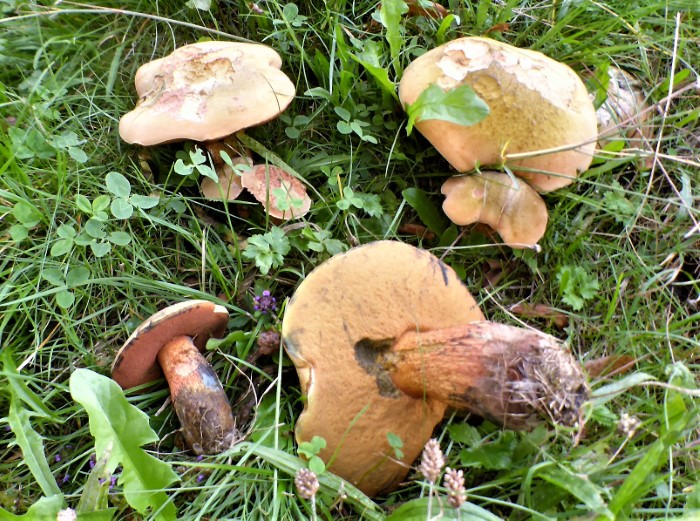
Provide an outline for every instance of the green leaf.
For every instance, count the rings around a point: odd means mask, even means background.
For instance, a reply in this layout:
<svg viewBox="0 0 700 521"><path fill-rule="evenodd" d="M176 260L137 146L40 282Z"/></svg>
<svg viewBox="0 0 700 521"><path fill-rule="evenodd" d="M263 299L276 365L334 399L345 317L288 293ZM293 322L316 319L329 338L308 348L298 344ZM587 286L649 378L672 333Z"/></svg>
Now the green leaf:
<svg viewBox="0 0 700 521"><path fill-rule="evenodd" d="M41 223L42 214L39 210L25 201L19 200L14 206L12 212L17 221L29 228L36 226L40 221Z"/></svg>
<svg viewBox="0 0 700 521"><path fill-rule="evenodd" d="M273 227L270 231L262 235L253 235L248 239L248 243L242 254L243 258L254 260L256 265L260 270L262 274L267 274L271 268L281 266L284 261L284 256L290 251L291 247L290 243L283 230L277 227Z"/></svg>
<svg viewBox="0 0 700 521"><path fill-rule="evenodd" d="M470 126L480 122L489 115L489 107L474 91L470 86L465 84L446 91L435 84L431 84L420 94L414 103L407 105L406 110L408 116L407 135L411 133L415 123L425 120L441 120L464 126Z"/></svg>
<svg viewBox="0 0 700 521"><path fill-rule="evenodd" d="M401 21L402 15L408 12L408 5L402 0L383 0L379 12L379 20L386 30L385 38L389 44L391 58L395 63L399 56L404 40L401 29Z"/></svg>
<svg viewBox="0 0 700 521"><path fill-rule="evenodd" d="M110 172L105 176L106 189L119 198L128 198L131 192L131 187L130 183L126 177L120 173L116 172Z"/></svg>
<svg viewBox="0 0 700 521"><path fill-rule="evenodd" d="M375 80L384 91L388 93L398 102L398 96L395 83L389 77L389 73L388 68L381 66L380 59L383 51L379 42L369 40L364 43L363 51L357 55L350 55L350 57L362 65L365 69Z"/></svg>
<svg viewBox="0 0 700 521"><path fill-rule="evenodd" d="M429 498L425 497L406 502L393 511L392 514L385 518L385 521L425 521L429 519L452 520L487 521L501 521L501 518L494 515L482 508L478 506L468 502L463 503L459 509L452 508L446 505L441 507L437 499L433 498L432 504L432 508L429 508Z"/></svg>
<svg viewBox="0 0 700 521"><path fill-rule="evenodd" d="M58 287L62 287L66 284L65 279L64 273L60 270L56 268L47 268L42 271L42 278L51 284Z"/></svg>
<svg viewBox="0 0 700 521"><path fill-rule="evenodd" d="M85 267L80 267L78 268L70 269L66 275L66 283L69 287L73 287L85 284L90 278L90 270Z"/></svg>
<svg viewBox="0 0 700 521"><path fill-rule="evenodd" d="M64 239L73 239L77 233L73 226L69 225L63 224L58 227L56 231L58 236Z"/></svg>
<svg viewBox="0 0 700 521"><path fill-rule="evenodd" d="M570 470L561 465L543 466L536 475L548 482L564 490L584 503L589 510L600 515L612 516L612 514L608 509L600 487L590 481L586 475L576 474Z"/></svg>
<svg viewBox="0 0 700 521"><path fill-rule="evenodd" d="M402 195L407 202L417 213L422 222L431 230L441 237L448 225L443 212L438 209L426 193L422 189L412 187L403 190Z"/></svg>
<svg viewBox="0 0 700 521"><path fill-rule="evenodd" d="M60 494L47 497L43 497L30 506L24 515L15 515L0 508L0 521L44 521L55 520L59 511L63 509L64 505L64 497Z"/></svg>
<svg viewBox="0 0 700 521"><path fill-rule="evenodd" d="M122 198L117 198L112 201L110 208L112 214L115 218L120 219L128 219L132 216L133 212L133 206L128 199Z"/></svg>
<svg viewBox="0 0 700 521"><path fill-rule="evenodd" d="M29 229L24 225L20 224L16 224L11 226L9 231L11 237L14 242L19 243L26 239L29 234Z"/></svg>
<svg viewBox="0 0 700 521"><path fill-rule="evenodd" d="M588 274L582 266L562 266L559 270L556 276L559 283L560 292L563 301L571 306L573 310L578 311L582 309L586 301L590 300L596 296L599 288L599 284L595 276Z"/></svg>
<svg viewBox="0 0 700 521"><path fill-rule="evenodd" d="M393 448L395 457L398 459L402 459L404 456L402 449L404 444L401 438L397 435L393 433L389 432L387 435L387 440L390 446Z"/></svg>
<svg viewBox="0 0 700 521"><path fill-rule="evenodd" d="M77 162L82 164L87 162L88 158L87 154L79 147L72 146L67 149L70 157Z"/></svg>
<svg viewBox="0 0 700 521"><path fill-rule="evenodd" d="M92 205L87 197L81 194L77 194L75 197L76 208L77 207L79 211L84 212L82 213L92 214L93 210L93 206Z"/></svg>
<svg viewBox="0 0 700 521"><path fill-rule="evenodd" d="M110 197L104 194L97 197L92 203L92 210L93 214L98 214L98 213L106 211L110 204Z"/></svg>
<svg viewBox="0 0 700 521"><path fill-rule="evenodd" d="M130 201L132 205L144 210L152 208L156 206L159 202L159 198L154 196L146 196L135 194L130 197Z"/></svg>
<svg viewBox="0 0 700 521"><path fill-rule="evenodd" d="M25 378L19 373L12 357L10 349L4 349L0 355L0 359L2 362L4 375L7 379L10 393L31 410L33 414L56 422L59 421L59 417L47 408L42 398L41 398L29 388L25 382Z"/></svg>
<svg viewBox="0 0 700 521"><path fill-rule="evenodd" d="M324 473L326 468L324 461L320 457L316 456L312 456L308 462L308 468L312 471L318 476Z"/></svg>
<svg viewBox="0 0 700 521"><path fill-rule="evenodd" d="M122 473L118 483L123 486L125 500L138 512L144 514L150 510L159 510L154 519L161 520L176 520L176 510L164 490L179 479L169 464L159 460L145 452L140 446L158 441L158 436L150 427L147 415L128 402L118 384L111 379L86 369L76 369L70 377L70 389L73 399L84 407L89 417L90 431L95 439L96 454L101 455L110 453L106 467L110 475L121 463Z"/></svg>
<svg viewBox="0 0 700 521"><path fill-rule="evenodd" d="M95 459L95 463L89 475L82 492L76 511L79 514L102 510L108 508L108 497L110 485L110 473L107 467L108 462L112 452L111 448L106 452Z"/></svg>
<svg viewBox="0 0 700 521"><path fill-rule="evenodd" d="M93 242L89 245L94 255L99 258L106 256L111 250L111 244L107 241L103 242Z"/></svg>
<svg viewBox="0 0 700 521"><path fill-rule="evenodd" d="M29 421L30 413L20 405L19 399L13 396L11 399L8 420L11 429L15 436L16 440L22 451L22 461L29 469L45 496L60 495L61 491L56 482L45 456L42 438L33 428Z"/></svg>
<svg viewBox="0 0 700 521"><path fill-rule="evenodd" d="M55 298L57 305L63 309L68 309L74 304L75 300L75 295L70 291L66 289L58 292L55 294Z"/></svg>
<svg viewBox="0 0 700 521"><path fill-rule="evenodd" d="M106 232L104 231L104 227L105 223L99 220L100 219L91 218L84 224L84 231L91 237L96 239L100 239L106 237Z"/></svg>
<svg viewBox="0 0 700 521"><path fill-rule="evenodd" d="M73 239L60 239L55 242L51 248L50 253L52 257L62 256L65 255L71 251L73 244Z"/></svg>
<svg viewBox="0 0 700 521"><path fill-rule="evenodd" d="M107 238L112 243L119 246L125 246L129 244L132 239L131 235L125 232L121 231L114 231L109 234Z"/></svg>

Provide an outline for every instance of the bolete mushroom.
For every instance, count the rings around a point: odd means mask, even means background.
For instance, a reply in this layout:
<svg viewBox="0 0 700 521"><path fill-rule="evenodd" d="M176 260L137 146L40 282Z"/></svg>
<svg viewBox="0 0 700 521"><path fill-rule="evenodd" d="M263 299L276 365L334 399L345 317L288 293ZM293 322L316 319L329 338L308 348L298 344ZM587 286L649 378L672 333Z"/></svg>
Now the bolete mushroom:
<svg viewBox="0 0 700 521"><path fill-rule="evenodd" d="M160 310L136 328L117 354L112 367L112 377L124 390L159 379L164 375L169 385L171 398L182 428L183 437L190 448L197 454L215 454L227 449L233 444L236 433L232 412L223 388L216 374L200 352L204 350L208 339L222 337L228 323L228 311L223 307L201 299L176 304Z"/></svg>
<svg viewBox="0 0 700 521"><path fill-rule="evenodd" d="M299 218L303 216L310 210L311 200L307 194L306 189L303 183L283 169L277 166L261 164L255 165L241 175L241 185L251 193L263 206L271 217L285 220Z"/></svg>
<svg viewBox="0 0 700 521"><path fill-rule="evenodd" d="M467 84L489 105L490 113L486 118L473 126L463 126L452 122L434 119L419 120L415 126L459 172L467 172L478 166L507 164L513 172L527 180L536 191L547 192L565 186L590 166L594 154L597 131L595 109L581 80L572 69L536 51L521 49L491 39L479 37L463 37L430 50L413 61L405 70L399 86L399 97L404 106L415 102L426 88L434 84L446 91Z"/></svg>
<svg viewBox="0 0 700 521"><path fill-rule="evenodd" d="M449 406L477 413L507 428L530 428L545 419L572 426L578 418L580 405L588 397L588 388L580 366L556 338L534 331L486 322L478 306L455 272L430 253L400 242L378 241L337 255L315 268L301 283L286 307L282 328L284 346L296 367L306 405L295 426L297 442L310 441L315 435L325 439L326 447L320 454L330 470L373 496L397 487ZM396 455L390 444L389 433L403 440L402 456Z"/></svg>
<svg viewBox="0 0 700 521"><path fill-rule="evenodd" d="M289 105L295 94L295 86L280 69L282 63L280 55L271 48L261 44L211 41L192 44L178 48L169 55L141 66L136 73L135 84L139 100L136 108L122 117L119 124L120 135L126 142L148 145L184 140L205 141L216 140L275 118Z"/></svg>
<svg viewBox="0 0 700 521"><path fill-rule="evenodd" d="M441 191L445 198L442 209L452 222L462 226L478 222L486 224L498 232L505 244L515 249L534 248L545 233L548 220L547 208L541 196L527 184L504 173L494 172L483 172L476 175L452 177L443 184Z"/></svg>

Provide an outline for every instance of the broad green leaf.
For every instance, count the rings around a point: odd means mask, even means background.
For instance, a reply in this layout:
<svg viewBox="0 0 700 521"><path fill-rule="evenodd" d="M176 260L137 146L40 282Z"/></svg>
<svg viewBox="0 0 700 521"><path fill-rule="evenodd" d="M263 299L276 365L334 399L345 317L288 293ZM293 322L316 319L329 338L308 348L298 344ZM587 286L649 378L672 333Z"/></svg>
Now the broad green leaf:
<svg viewBox="0 0 700 521"><path fill-rule="evenodd" d="M105 211L109 208L110 202L110 197L107 195L99 195L92 203L92 210L93 214L97 214Z"/></svg>
<svg viewBox="0 0 700 521"><path fill-rule="evenodd" d="M396 62L401 50L404 40L401 30L401 21L402 15L408 12L408 5L402 0L384 0L381 4L379 15L380 21L386 30L385 38L389 44L392 61Z"/></svg>
<svg viewBox="0 0 700 521"><path fill-rule="evenodd" d="M398 96L396 92L396 85L389 77L389 70L381 64L380 57L382 53L382 49L379 42L369 40L366 41L362 52L355 55L350 54L350 57L362 65L365 69L377 82L383 90L391 95L394 99L398 101Z"/></svg>
<svg viewBox="0 0 700 521"><path fill-rule="evenodd" d="M79 147L72 146L68 148L68 153L71 158L77 162L81 164L87 162L88 158L87 154Z"/></svg>
<svg viewBox="0 0 700 521"><path fill-rule="evenodd" d="M9 231L11 237L14 242L19 243L26 239L29 234L29 229L25 225L21 224L16 224L11 226Z"/></svg>
<svg viewBox="0 0 700 521"><path fill-rule="evenodd" d="M312 456L308 462L308 468L318 476L324 473L326 468L324 461L320 457L316 456Z"/></svg>
<svg viewBox="0 0 700 521"><path fill-rule="evenodd" d="M110 172L105 176L106 189L118 198L128 198L131 192L131 187L130 183L126 177L120 173L116 172Z"/></svg>
<svg viewBox="0 0 700 521"><path fill-rule="evenodd" d="M76 511L79 514L102 510L108 508L108 499L110 484L110 472L108 471L107 464L111 455L111 447L107 452L95 458L95 464L91 470L82 492Z"/></svg>
<svg viewBox="0 0 700 521"><path fill-rule="evenodd" d="M105 223L99 220L94 218L90 218L84 225L84 231L91 237L98 239L106 237L106 232L104 230Z"/></svg>
<svg viewBox="0 0 700 521"><path fill-rule="evenodd" d="M411 133L415 123L425 120L441 120L464 126L470 126L478 123L489 115L489 107L474 91L469 85L461 85L453 89L445 91L435 84L430 84L418 97L415 102L406 106L406 112L408 116L407 134Z"/></svg>
<svg viewBox="0 0 700 521"><path fill-rule="evenodd" d="M487 521L502 521L499 517L478 506L468 502L463 503L459 509L456 509L447 505L443 498L442 502L437 498L433 497L432 504L429 509L429 498L425 497L405 502L390 514L384 521L425 521L429 519L452 520Z"/></svg>
<svg viewBox="0 0 700 521"><path fill-rule="evenodd" d="M130 197L130 201L132 205L137 207L141 209L149 209L154 207L159 203L159 198L154 196L146 196L135 194Z"/></svg>
<svg viewBox="0 0 700 521"><path fill-rule="evenodd" d="M120 231L114 231L109 234L108 238L109 242L119 246L125 246L130 243L132 238L130 234Z"/></svg>
<svg viewBox="0 0 700 521"><path fill-rule="evenodd" d="M99 242L93 242L89 245L94 255L99 258L103 257L108 254L111 250L111 244L106 241L98 243Z"/></svg>
<svg viewBox="0 0 700 521"><path fill-rule="evenodd" d="M29 421L30 414L28 410L21 406L19 399L13 396L10 401L10 409L8 419L10 427L15 436L16 440L22 451L22 462L26 464L45 496L59 495L61 492L52 473L45 456L42 438L34 429Z"/></svg>
<svg viewBox="0 0 700 521"><path fill-rule="evenodd" d="M602 515L611 516L612 514L608 509L605 501L603 497L601 488L589 480L587 476L573 473L573 472L560 465L543 466L537 475L546 481L564 490L584 503L590 511Z"/></svg>
<svg viewBox="0 0 700 521"><path fill-rule="evenodd" d="M75 196L75 200L76 206L80 212L91 214L93 211L93 207L88 198L80 193Z"/></svg>
<svg viewBox="0 0 700 521"><path fill-rule="evenodd" d="M128 199L122 198L117 198L112 201L110 208L111 212L115 218L120 219L128 219L132 216L133 212L133 206Z"/></svg>
<svg viewBox="0 0 700 521"><path fill-rule="evenodd" d="M66 284L71 287L82 285L86 283L90 278L90 270L85 267L77 267L79 268L70 269L66 276Z"/></svg>
<svg viewBox="0 0 700 521"><path fill-rule="evenodd" d="M417 213L422 222L431 230L441 237L447 227L447 222L442 211L438 209L425 192L419 188L411 187L402 191L402 195L407 202Z"/></svg>
<svg viewBox="0 0 700 521"><path fill-rule="evenodd" d="M65 255L71 251L73 244L73 239L60 239L55 242L51 248L50 253L51 257L56 257Z"/></svg>
<svg viewBox="0 0 700 521"><path fill-rule="evenodd" d="M40 211L25 201L20 200L13 207L12 213L19 222L29 228L36 226L41 221L42 215Z"/></svg>
<svg viewBox="0 0 700 521"><path fill-rule="evenodd" d="M42 271L42 278L51 284L58 287L63 287L66 283L64 273L60 270L56 268L47 268Z"/></svg>
<svg viewBox="0 0 700 521"><path fill-rule="evenodd" d="M70 377L70 389L73 399L84 407L89 417L90 431L95 439L95 450L98 455L110 453L106 468L111 475L120 463L123 470L118 483L123 486L125 500L142 515L150 510L159 510L154 519L161 520L176 520L176 510L164 490L179 479L170 465L146 453L140 446L158 441L158 436L150 427L147 415L128 402L118 384L111 379L86 369L76 369Z"/></svg>
<svg viewBox="0 0 700 521"><path fill-rule="evenodd" d="M74 227L70 225L62 224L56 230L57 235L64 239L73 239L77 234L77 233Z"/></svg>
<svg viewBox="0 0 700 521"><path fill-rule="evenodd" d="M74 304L75 300L75 295L71 291L67 290L63 290L55 293L55 298L57 305L63 309L68 309Z"/></svg>
<svg viewBox="0 0 700 521"><path fill-rule="evenodd" d="M43 497L30 506L25 514L21 515L16 515L0 508L0 521L52 521L56 519L59 511L63 509L64 505L64 500L63 495L55 495L48 497Z"/></svg>
<svg viewBox="0 0 700 521"><path fill-rule="evenodd" d="M12 395L19 400L26 406L36 415L54 421L58 421L59 417L47 408L42 399L28 387L23 377L18 371L10 350L5 348L0 355L0 359L2 362L4 375L7 379L9 385L9 389Z"/></svg>

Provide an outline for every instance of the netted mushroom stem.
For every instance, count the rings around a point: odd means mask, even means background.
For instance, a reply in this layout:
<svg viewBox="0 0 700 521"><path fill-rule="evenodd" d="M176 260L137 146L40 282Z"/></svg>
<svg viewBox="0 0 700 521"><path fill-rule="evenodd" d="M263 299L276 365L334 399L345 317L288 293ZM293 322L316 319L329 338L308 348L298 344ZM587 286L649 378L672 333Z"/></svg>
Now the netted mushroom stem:
<svg viewBox="0 0 700 521"><path fill-rule="evenodd" d="M195 346L190 337L180 336L167 343L159 352L157 357L170 387L171 398L176 412L182 426L182 432L187 444L196 454L217 454L231 447L236 431L232 411L220 381L209 364Z"/></svg>
<svg viewBox="0 0 700 521"><path fill-rule="evenodd" d="M469 411L489 419L509 429L530 429L546 420L556 423L571 426L578 420L580 407L590 394L581 366L556 338L539 332L491 322L474 322L463 326L425 332L410 331L403 334L384 355L382 363L397 388L410 396L437 399L457 409Z"/></svg>

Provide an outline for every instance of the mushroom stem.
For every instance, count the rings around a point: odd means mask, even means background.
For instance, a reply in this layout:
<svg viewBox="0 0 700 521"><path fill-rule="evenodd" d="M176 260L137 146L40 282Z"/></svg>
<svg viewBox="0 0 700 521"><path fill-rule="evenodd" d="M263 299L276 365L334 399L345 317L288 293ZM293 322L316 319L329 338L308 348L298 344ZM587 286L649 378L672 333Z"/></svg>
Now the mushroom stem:
<svg viewBox="0 0 700 521"><path fill-rule="evenodd" d="M409 331L400 336L383 355L382 365L389 373L392 382L399 390L413 397L436 399L457 409L469 411L489 419L509 429L530 429L548 419L556 423L571 426L579 419L579 407L587 398L589 392L581 366L556 338L539 332L491 322L474 322L463 326L424 332Z"/></svg>
<svg viewBox="0 0 700 521"><path fill-rule="evenodd" d="M200 353L189 336L179 336L167 343L159 352L157 357L169 386L174 407L181 424L183 435L187 444L198 454L209 454L222 452L232 445L236 432L232 411L220 382L210 365Z"/></svg>

